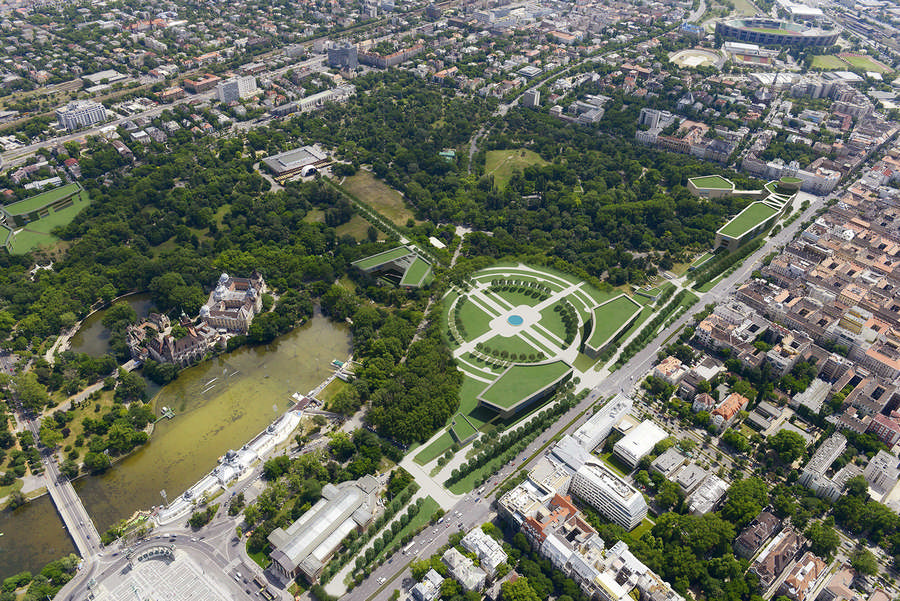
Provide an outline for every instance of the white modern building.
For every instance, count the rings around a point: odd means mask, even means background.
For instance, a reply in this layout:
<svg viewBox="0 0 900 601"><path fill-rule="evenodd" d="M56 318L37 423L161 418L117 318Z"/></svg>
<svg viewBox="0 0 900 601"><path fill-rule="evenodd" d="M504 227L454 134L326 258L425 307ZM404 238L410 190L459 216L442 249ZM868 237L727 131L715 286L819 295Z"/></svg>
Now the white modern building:
<svg viewBox="0 0 900 601"><path fill-rule="evenodd" d="M628 530L635 528L646 516L648 508L643 495L619 476L614 473L599 460L591 459L579 468L572 480L570 491L577 496L597 509L608 518Z"/></svg>
<svg viewBox="0 0 900 601"><path fill-rule="evenodd" d="M100 103L88 100L80 100L71 102L64 107L56 110L56 115L59 126L68 130L72 131L106 121L107 117L107 113L105 107Z"/></svg>
<svg viewBox="0 0 900 601"><path fill-rule="evenodd" d="M587 451L591 451L604 441L618 421L632 409L633 402L631 398L618 393L616 396L602 407L573 434L573 439Z"/></svg>
<svg viewBox="0 0 900 601"><path fill-rule="evenodd" d="M805 465L798 482L802 485L817 491L819 487L819 482L825 479L825 475L827 471L833 463L843 452L846 447L847 441L845 437L839 433L835 433L821 444L807 464Z"/></svg>
<svg viewBox="0 0 900 601"><path fill-rule="evenodd" d="M650 420L645 420L632 430L614 445L614 454L631 467L635 467L642 458L651 452L656 444L666 438L669 434Z"/></svg>
<svg viewBox="0 0 900 601"><path fill-rule="evenodd" d="M225 103L233 102L253 96L257 91L257 85L255 76L238 76L221 82L217 84L216 89L218 100Z"/></svg>
<svg viewBox="0 0 900 601"><path fill-rule="evenodd" d="M688 503L689 510L695 515L703 515L712 511L719 502L725 495L729 486L724 480L713 474L709 474L703 481L690 497Z"/></svg>
<svg viewBox="0 0 900 601"><path fill-rule="evenodd" d="M481 528L475 528L464 537L461 542L462 546L468 551L475 553L479 559L481 568L486 572L489 578L493 578L496 574L499 566L507 561L507 555L500 544L493 538L482 531Z"/></svg>
<svg viewBox="0 0 900 601"><path fill-rule="evenodd" d="M479 591L483 589L486 581L487 575L485 571L474 565L473 561L459 552L456 548L451 548L446 551L442 557L442 562L447 566L450 576L459 583L466 592L471 591Z"/></svg>
<svg viewBox="0 0 900 601"><path fill-rule="evenodd" d="M444 578L432 568L425 576L422 581L416 584L411 591L414 601L432 601L440 595L440 588Z"/></svg>
<svg viewBox="0 0 900 601"><path fill-rule="evenodd" d="M894 489L900 479L900 461L896 456L885 450L879 450L877 454L870 460L864 471L864 475L870 487L870 495L877 499L882 498Z"/></svg>

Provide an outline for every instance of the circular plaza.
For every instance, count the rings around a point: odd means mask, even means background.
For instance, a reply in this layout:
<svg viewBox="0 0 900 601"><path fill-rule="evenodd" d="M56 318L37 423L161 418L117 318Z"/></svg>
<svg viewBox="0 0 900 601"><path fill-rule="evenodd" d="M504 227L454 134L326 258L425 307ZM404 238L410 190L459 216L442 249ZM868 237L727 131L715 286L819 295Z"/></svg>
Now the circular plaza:
<svg viewBox="0 0 900 601"><path fill-rule="evenodd" d="M461 411L473 401L507 417L550 392L556 385L570 377L579 355L594 356L640 313L641 305L615 290L601 291L578 278L548 268L517 264L497 264L477 272L471 277L466 288L450 290L445 298L446 331L458 368L465 377L461 397Z"/></svg>

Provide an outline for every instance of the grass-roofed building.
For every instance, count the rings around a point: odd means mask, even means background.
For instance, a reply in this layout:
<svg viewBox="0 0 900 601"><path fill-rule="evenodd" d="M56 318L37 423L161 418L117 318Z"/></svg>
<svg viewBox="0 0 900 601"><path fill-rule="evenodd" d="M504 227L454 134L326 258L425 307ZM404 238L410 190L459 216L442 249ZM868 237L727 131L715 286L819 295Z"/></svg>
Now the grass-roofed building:
<svg viewBox="0 0 900 601"><path fill-rule="evenodd" d="M394 285L406 288L418 288L426 286L433 280L432 268L431 263L418 254L412 247L400 246L356 261L351 264L366 273L378 275L381 279Z"/></svg>

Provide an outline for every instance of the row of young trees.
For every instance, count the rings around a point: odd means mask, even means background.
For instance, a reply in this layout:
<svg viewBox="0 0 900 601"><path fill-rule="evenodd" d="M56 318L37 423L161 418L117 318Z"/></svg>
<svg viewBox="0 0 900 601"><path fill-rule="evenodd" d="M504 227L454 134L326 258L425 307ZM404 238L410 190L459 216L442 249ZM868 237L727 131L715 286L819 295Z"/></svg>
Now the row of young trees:
<svg viewBox="0 0 900 601"><path fill-rule="evenodd" d="M450 476L444 484L448 487L488 464L500 466L509 461L523 450L561 415L577 404L579 399L567 392L554 406L543 410L521 425L503 434L495 441L482 446L482 450L472 459L453 469ZM572 384L567 382L566 389L570 389Z"/></svg>
<svg viewBox="0 0 900 601"><path fill-rule="evenodd" d="M623 365L656 337L658 329L675 310L681 303L687 294L687 290L681 290L669 303L665 305L655 314L654 318L644 325L638 333L621 352L617 361L617 367ZM669 288L662 295L670 295L674 292L674 288ZM662 305L662 297L658 304Z"/></svg>

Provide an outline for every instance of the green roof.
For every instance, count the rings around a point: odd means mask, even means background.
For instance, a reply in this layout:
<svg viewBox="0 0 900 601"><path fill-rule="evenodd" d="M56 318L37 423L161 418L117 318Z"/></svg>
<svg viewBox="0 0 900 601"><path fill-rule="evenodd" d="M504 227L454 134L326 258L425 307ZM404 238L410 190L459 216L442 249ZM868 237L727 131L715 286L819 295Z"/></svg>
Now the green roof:
<svg viewBox="0 0 900 601"><path fill-rule="evenodd" d="M479 395L479 400L500 410L510 410L527 401L556 383L572 371L572 367L564 361L560 360L549 363L528 365L524 364L511 366L496 380L482 391Z"/></svg>
<svg viewBox="0 0 900 601"><path fill-rule="evenodd" d="M623 294L593 309L593 329L589 338L585 344L591 348L599 350L621 329L630 322L632 318L642 310L641 305L626 295Z"/></svg>
<svg viewBox="0 0 900 601"><path fill-rule="evenodd" d="M41 209L46 206L54 203L78 192L82 189L78 183L72 183L17 202L4 207L4 210L11 215L24 215Z"/></svg>
<svg viewBox="0 0 900 601"><path fill-rule="evenodd" d="M431 266L428 262L417 256L413 262L403 275L400 284L404 286L421 286L426 277L431 271Z"/></svg>
<svg viewBox="0 0 900 601"><path fill-rule="evenodd" d="M351 264L365 271L365 270L372 269L384 264L404 257L413 253L408 247L401 246L355 261Z"/></svg>
<svg viewBox="0 0 900 601"><path fill-rule="evenodd" d="M689 181L694 184L697 188L722 189L734 189L734 184L729 180L719 175L711 175L692 178Z"/></svg>
<svg viewBox="0 0 900 601"><path fill-rule="evenodd" d="M774 215L779 212L775 209L759 201L751 204L747 207L721 228L718 233L733 238L740 238L761 224Z"/></svg>

